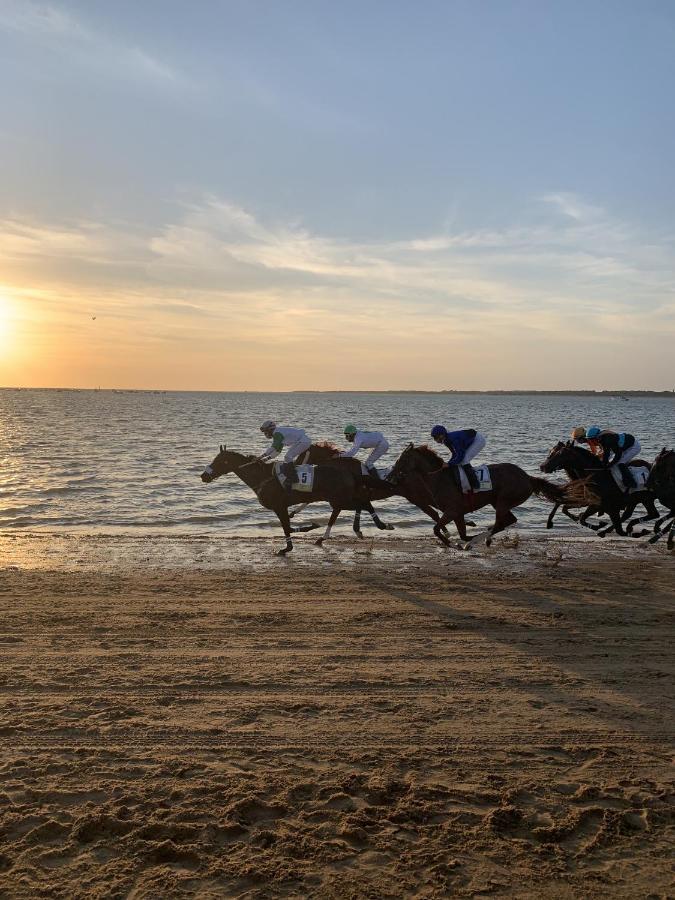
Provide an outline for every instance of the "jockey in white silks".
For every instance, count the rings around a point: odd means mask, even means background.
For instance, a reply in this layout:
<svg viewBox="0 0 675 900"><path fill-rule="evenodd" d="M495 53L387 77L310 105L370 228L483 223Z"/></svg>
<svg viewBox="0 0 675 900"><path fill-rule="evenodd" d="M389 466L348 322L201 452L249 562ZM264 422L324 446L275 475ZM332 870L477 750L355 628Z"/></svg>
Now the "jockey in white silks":
<svg viewBox="0 0 675 900"><path fill-rule="evenodd" d="M377 431L367 431L357 429L353 424L345 425L344 433L347 440L352 443L352 447L348 450L340 454L340 456L346 458L355 456L361 448L370 449L370 453L365 461L365 465L368 470L374 470L374 463L389 450L389 443L381 432Z"/></svg>
<svg viewBox="0 0 675 900"><path fill-rule="evenodd" d="M272 420L266 420L261 426L260 431L272 441L270 447L259 457L261 461L269 461L278 455L286 447L282 470L285 477L284 487L290 493L295 475L295 463L302 454L309 450L311 443L311 439L303 429L286 426L279 426Z"/></svg>

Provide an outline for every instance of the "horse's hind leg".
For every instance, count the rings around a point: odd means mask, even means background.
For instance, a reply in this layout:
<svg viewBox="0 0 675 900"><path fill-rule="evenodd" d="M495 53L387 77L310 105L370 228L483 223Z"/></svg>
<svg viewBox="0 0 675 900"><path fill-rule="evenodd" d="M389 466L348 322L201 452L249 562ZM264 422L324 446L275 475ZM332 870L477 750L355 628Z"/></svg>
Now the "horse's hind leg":
<svg viewBox="0 0 675 900"><path fill-rule="evenodd" d="M496 510L496 517L494 525L489 529L488 536L486 539L486 546L490 546L493 536L517 522L517 518L509 508L498 508Z"/></svg>
<svg viewBox="0 0 675 900"><path fill-rule="evenodd" d="M361 518L362 508L357 506L354 517L353 524L353 530L357 536L361 539L363 538L363 534L361 530Z"/></svg>
<svg viewBox="0 0 675 900"><path fill-rule="evenodd" d="M326 530L323 535L316 540L315 543L318 546L322 546L324 541L330 537L331 530L335 523L341 511L340 508L333 507L329 521Z"/></svg>
<svg viewBox="0 0 675 900"><path fill-rule="evenodd" d="M644 506L647 514L629 521L626 528L627 533L635 537L642 537L648 533L646 530L634 535L633 533L633 529L637 524L655 519L658 519L659 515L654 502L652 499L643 501L642 505Z"/></svg>
<svg viewBox="0 0 675 900"><path fill-rule="evenodd" d="M546 529L553 529L553 520L555 515L557 511L560 507L561 503L557 502L553 507L551 511L547 520Z"/></svg>
<svg viewBox="0 0 675 900"><path fill-rule="evenodd" d="M378 529L383 530L394 530L394 526L390 524L384 522L380 519L372 505L369 501L367 504L364 504L364 508L369 512L374 523Z"/></svg>

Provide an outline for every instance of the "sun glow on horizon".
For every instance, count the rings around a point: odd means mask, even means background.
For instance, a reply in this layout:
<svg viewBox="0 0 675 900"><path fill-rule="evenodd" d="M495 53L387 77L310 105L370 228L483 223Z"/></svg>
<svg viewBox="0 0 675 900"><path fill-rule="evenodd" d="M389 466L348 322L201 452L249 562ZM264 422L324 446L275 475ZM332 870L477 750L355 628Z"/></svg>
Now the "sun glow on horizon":
<svg viewBox="0 0 675 900"><path fill-rule="evenodd" d="M10 349L13 332L13 310L11 302L5 293L0 293L0 351L4 354Z"/></svg>

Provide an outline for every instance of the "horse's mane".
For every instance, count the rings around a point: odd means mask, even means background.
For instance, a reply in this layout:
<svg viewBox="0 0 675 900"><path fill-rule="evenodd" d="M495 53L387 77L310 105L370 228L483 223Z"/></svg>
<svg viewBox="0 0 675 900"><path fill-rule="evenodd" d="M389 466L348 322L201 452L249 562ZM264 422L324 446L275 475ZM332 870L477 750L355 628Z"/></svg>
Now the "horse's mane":
<svg viewBox="0 0 675 900"><path fill-rule="evenodd" d="M590 450L584 447L569 442L563 446L565 447L560 448L560 451L567 449L571 450L579 454L587 459L597 460L600 458Z"/></svg>
<svg viewBox="0 0 675 900"><path fill-rule="evenodd" d="M427 458L436 462L442 463L443 461L441 457L431 448L427 445L419 445L412 448L420 453Z"/></svg>
<svg viewBox="0 0 675 900"><path fill-rule="evenodd" d="M334 451L336 453L341 452L340 448L333 443L329 441L322 441L318 442L314 442L314 446L322 449Z"/></svg>

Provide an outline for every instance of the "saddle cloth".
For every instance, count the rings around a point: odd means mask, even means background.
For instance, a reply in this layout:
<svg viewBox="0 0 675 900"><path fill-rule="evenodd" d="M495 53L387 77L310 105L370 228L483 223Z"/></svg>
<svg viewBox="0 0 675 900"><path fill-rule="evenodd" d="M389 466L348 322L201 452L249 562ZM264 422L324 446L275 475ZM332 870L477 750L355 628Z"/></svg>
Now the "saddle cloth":
<svg viewBox="0 0 675 900"><path fill-rule="evenodd" d="M313 488L315 469L315 465L295 465L296 476L293 483L293 490L304 492L311 492ZM282 485L285 481L285 477L282 472L283 462L274 462L274 474Z"/></svg>
<svg viewBox="0 0 675 900"><path fill-rule="evenodd" d="M637 487L629 489L629 493L645 490L650 471L648 467L644 466L630 466L630 470L636 482ZM618 466L612 466L610 470L618 487L625 492L626 488L623 481L621 471Z"/></svg>
<svg viewBox="0 0 675 900"><path fill-rule="evenodd" d="M492 483L488 465L482 465L479 467L473 467L479 483L478 492L488 491L492 490ZM463 493L468 493L473 490L470 485L464 470L459 466L460 480Z"/></svg>

